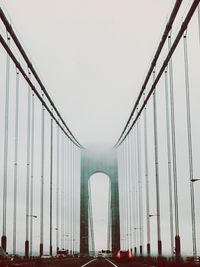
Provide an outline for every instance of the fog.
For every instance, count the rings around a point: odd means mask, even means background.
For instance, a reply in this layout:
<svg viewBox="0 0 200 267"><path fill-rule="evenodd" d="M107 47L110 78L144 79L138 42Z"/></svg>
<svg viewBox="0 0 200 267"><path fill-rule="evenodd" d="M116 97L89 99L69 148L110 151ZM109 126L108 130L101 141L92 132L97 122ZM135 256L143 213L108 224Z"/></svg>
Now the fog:
<svg viewBox="0 0 200 267"><path fill-rule="evenodd" d="M1 0L0 3L7 14L13 27L24 46L55 104L72 132L83 146L98 152L105 149L111 149L120 135L132 109L157 46L175 0L142 0L138 1L126 0L105 0L101 1L93 0L41 0L30 1L24 0L17 1L7 0ZM181 42L173 58L174 68L175 108L177 136L177 160L178 164L181 209L181 234L186 233L184 240L184 252L191 252L191 229L188 223L189 210L188 171L186 117L185 100L183 47ZM188 30L188 45L190 69L191 102L194 150L194 171L195 177L199 177L199 128L198 115L200 111L199 104L199 43L197 15L194 15ZM164 79L162 78L158 88L158 103L159 150L161 165L162 189L163 211L167 205L166 186L166 161L166 134L164 120ZM26 133L23 126L27 118L26 112L27 108L25 101L27 84L21 80L21 99L20 111L23 115L20 120L20 152L19 161L23 164L19 171L21 179L19 180L20 192L18 221L24 215L25 207L25 190L24 185L26 148L24 144ZM149 157L151 162L150 173L154 177L152 100L148 105ZM173 38L177 32L192 0L185 0L173 29ZM14 135L10 133L9 178L13 176L12 164L13 160ZM39 162L40 132L36 131L35 162ZM5 92L1 91L0 116L2 126L4 121L4 106ZM152 212L155 212L155 182L153 177L151 184L152 195L151 204ZM11 179L9 183L8 202L9 210L12 210L12 184ZM167 229L168 225L168 213L163 212L162 226ZM158 70L167 51L166 45L157 66ZM36 112L37 125L41 124L40 108ZM39 214L39 197L37 197L35 213ZM48 148L45 153L47 166L50 162ZM13 130L14 114L10 116L10 126ZM5 77L5 65L0 65L1 73ZM14 110L14 97L11 96L11 110ZM24 240L20 240L19 249L23 250ZM39 220L35 220L35 229L39 229ZM39 236L35 232L35 244L39 242ZM40 170L35 167L36 177L40 176ZM104 212L97 208L101 217L105 218ZM50 128L50 120L45 127L47 133ZM11 81L11 87L14 93L14 77ZM35 182L35 192L39 187L39 181ZM20 233L23 233L24 221L20 226ZM0 80L1 87L5 87L5 80ZM0 145L3 151L3 130ZM12 65L11 75L13 78L15 70ZM97 229L97 233L106 227L105 225ZM168 245L169 241L165 232L164 237ZM0 192L2 196L2 179L1 179ZM157 232L152 220L154 234ZM3 163L0 168L3 178ZM47 134L45 142L49 143L49 138ZM49 176L49 171L46 167L45 172ZM0 158L3 162L3 154L1 152ZM99 241L99 248L104 244ZM100 199L97 197L95 201L99 203ZM11 244L11 236L9 236L9 244ZM1 24L0 32L4 31ZM106 182L100 185L106 187ZM10 223L13 218L9 215ZM200 222L200 213L197 217ZM5 53L2 57L5 61ZM48 209L45 216L48 217ZM47 188L46 194L50 193ZM7 228L11 230L11 225ZM96 233L96 238L100 238Z"/></svg>

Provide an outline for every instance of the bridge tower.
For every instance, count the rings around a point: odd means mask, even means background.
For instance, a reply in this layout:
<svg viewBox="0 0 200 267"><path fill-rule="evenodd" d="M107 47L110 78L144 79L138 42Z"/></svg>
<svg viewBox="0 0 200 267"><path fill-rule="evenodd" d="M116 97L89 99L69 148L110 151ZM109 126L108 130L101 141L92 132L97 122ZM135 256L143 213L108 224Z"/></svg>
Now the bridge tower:
<svg viewBox="0 0 200 267"><path fill-rule="evenodd" d="M94 174L98 172L105 173L110 178L111 202L110 206L111 212L111 230L112 252L114 253L119 250L120 246L120 233L119 210L119 201L118 178L118 174L116 154L114 151L95 153L90 152L83 149L81 157L81 191L80 202L81 200L80 209L80 253L87 255L89 254L89 234L88 227L89 229L88 218L88 202L89 198L88 183L90 177Z"/></svg>

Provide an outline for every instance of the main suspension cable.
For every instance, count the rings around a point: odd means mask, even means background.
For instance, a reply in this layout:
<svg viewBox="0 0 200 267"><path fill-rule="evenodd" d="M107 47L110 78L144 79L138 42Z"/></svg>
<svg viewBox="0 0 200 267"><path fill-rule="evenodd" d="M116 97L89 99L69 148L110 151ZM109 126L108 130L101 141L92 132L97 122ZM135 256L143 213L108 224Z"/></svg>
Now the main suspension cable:
<svg viewBox="0 0 200 267"><path fill-rule="evenodd" d="M179 42L191 19L199 3L199 0L194 0L194 1L190 9L187 14L186 18L185 19L181 25L180 29L163 63L161 67L159 72L158 72L157 76L148 93L136 116L134 120L133 120L126 133L124 136L122 134L121 138L119 138L117 143L115 144L114 148L117 148L125 139L130 132L133 127L141 114L147 103L154 91L156 86L165 70L165 69L173 54ZM132 115L130 119L131 121L132 117Z"/></svg>
<svg viewBox="0 0 200 267"><path fill-rule="evenodd" d="M124 134L125 133L132 118L136 110L144 92L146 88L146 86L150 78L154 68L156 64L158 59L166 40L169 33L172 27L172 26L177 14L182 2L182 0L177 0L172 11L168 21L165 28L164 32L161 38L161 40L159 44L153 59L151 63L150 67L143 84L136 101L132 111L126 124L121 134L114 147L116 147L120 144Z"/></svg>
<svg viewBox="0 0 200 267"><path fill-rule="evenodd" d="M12 27L5 15L1 7L0 8L0 17L5 26L8 33L9 33L20 52L33 76L34 76L44 94L48 100L50 104L50 105L53 109L62 123L65 127L69 136L68 137L70 136L74 143L81 148L83 148L79 142L77 140L68 127L65 122L55 105L48 93L44 85L38 75L36 71L21 44ZM1 42L4 47L5 49L5 47L2 42Z"/></svg>

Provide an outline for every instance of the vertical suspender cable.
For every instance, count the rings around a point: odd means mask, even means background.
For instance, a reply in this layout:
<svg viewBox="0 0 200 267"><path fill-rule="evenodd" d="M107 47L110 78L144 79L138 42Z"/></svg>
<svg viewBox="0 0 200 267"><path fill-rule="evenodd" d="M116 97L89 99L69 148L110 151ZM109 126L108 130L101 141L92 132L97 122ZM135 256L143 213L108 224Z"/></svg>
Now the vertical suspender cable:
<svg viewBox="0 0 200 267"><path fill-rule="evenodd" d="M78 232L79 226L78 228L79 214L78 208L79 198L78 186L79 182L78 180L79 172L79 150L80 149L76 148L77 152L76 157L76 188L75 186L76 190L76 250L78 254Z"/></svg>
<svg viewBox="0 0 200 267"><path fill-rule="evenodd" d="M6 89L5 108L5 123L4 142L4 172L3 191L3 225L2 223L3 228L1 241L1 245L4 250L5 252L7 248L7 238L6 231L7 207L7 176L8 154L8 132L9 112L9 88L10 80L10 58L8 54L7 53L6 70ZM10 48L10 37L8 33L7 34L7 43Z"/></svg>
<svg viewBox="0 0 200 267"><path fill-rule="evenodd" d="M130 172L129 163L130 165L129 158L129 136L127 137L126 154L127 170L127 193L126 191L127 199L127 203L126 207L127 211L127 246L128 244L127 249L130 249L130 219L129 221L130 217L130 188L129 182L130 178Z"/></svg>
<svg viewBox="0 0 200 267"><path fill-rule="evenodd" d="M123 191L122 174L122 163L123 159L122 144L119 148L118 146L118 155L119 159L118 157L119 175L119 188L120 204L119 202L120 208L120 222L121 220L120 227L120 247L122 250L123 246L123 225L125 225L121 222L123 222Z"/></svg>
<svg viewBox="0 0 200 267"><path fill-rule="evenodd" d="M122 163L123 169L122 186L122 194L123 210L123 226L124 224L123 231L123 249L126 249L126 213L125 192L125 185L126 169L125 156L124 149L125 151L124 142L122 145Z"/></svg>
<svg viewBox="0 0 200 267"><path fill-rule="evenodd" d="M125 184L124 186L125 178L125 167L124 150L124 144L122 144L121 147L121 185L122 189L121 187L122 203L122 211L121 222L120 222L122 226L122 248L125 249L125 230L126 226L125 215L125 203L124 192Z"/></svg>
<svg viewBox="0 0 200 267"><path fill-rule="evenodd" d="M124 200L125 202L124 197L124 189L125 185L124 187L125 170L124 168L125 168L124 151L124 144L122 144L121 147L121 154L120 152L121 156L121 198L122 204L121 206L122 210L121 215L121 219L123 222L122 224L121 222L122 230L122 249L125 249L125 205Z"/></svg>
<svg viewBox="0 0 200 267"><path fill-rule="evenodd" d="M138 230L140 230L139 227L139 201L138 178L138 164L137 147L137 131L135 126L134 131L134 147L135 147L134 151L134 155L135 175L135 228L134 226L135 234L135 244L134 253L137 254L138 238Z"/></svg>
<svg viewBox="0 0 200 267"><path fill-rule="evenodd" d="M72 237L71 241L72 247L72 256L74 253L74 148L72 143L72 160L71 164L72 172L72 188L71 186L72 192L71 190L72 194L72 218L71 216L72 224Z"/></svg>
<svg viewBox="0 0 200 267"><path fill-rule="evenodd" d="M72 214L72 152L73 154L72 149L72 144L70 141L70 167L69 165L70 169L70 188L69 197L70 213L70 233L69 231L70 235L69 243L70 245L70 254L72 254L72 233L73 229Z"/></svg>
<svg viewBox="0 0 200 267"><path fill-rule="evenodd" d="M78 252L77 244L78 240L78 234L77 236L78 232L78 205L77 207L78 199L78 151L79 153L78 148L75 147L75 254L79 253Z"/></svg>
<svg viewBox="0 0 200 267"><path fill-rule="evenodd" d="M42 103L41 118L41 195L40 212L40 256L44 255L43 254L43 250L44 234L44 147L45 149L44 143L45 125L45 108L43 104ZM44 100L44 93L42 90L42 96Z"/></svg>
<svg viewBox="0 0 200 267"><path fill-rule="evenodd" d="M145 174L146 192L146 211L147 229L147 253L149 257L151 249L150 246L150 228L149 205L149 178L148 161L148 148L147 131L147 120L146 111L146 107L145 105L144 112L144 147L145 165ZM145 98L145 92L144 94L144 100Z"/></svg>
<svg viewBox="0 0 200 267"><path fill-rule="evenodd" d="M67 208L68 210L67 205L67 199L68 195L67 178L68 174L67 169L67 165L66 163L68 159L68 152L67 154L68 150L67 152L68 148L68 141L69 141L67 137L66 139L65 154L65 214L64 219L65 217L65 236L67 236L67 229L68 225L67 218L67 211L68 213ZM66 238L64 239L67 241ZM72 219L73 221L73 216ZM67 244L67 242L65 243Z"/></svg>
<svg viewBox="0 0 200 267"><path fill-rule="evenodd" d="M126 249L127 251L129 247L128 236L128 227L129 229L128 220L128 165L127 154L128 146L127 144L128 138L127 138L124 143L125 145L125 164L126 168L125 181L125 201L126 199L125 203L126 219L126 230L125 234L126 242Z"/></svg>
<svg viewBox="0 0 200 267"><path fill-rule="evenodd" d="M62 200L63 204L62 208L63 210L62 219L63 237L63 249L66 249L67 238L66 229L66 199L67 195L66 188L66 165L65 167L66 158L67 140L65 134L63 137L63 153L62 157L63 157L62 175L63 181L62 179L63 194L63 198Z"/></svg>
<svg viewBox="0 0 200 267"><path fill-rule="evenodd" d="M107 250L111 250L111 182L109 178L108 198L108 219L107 234Z"/></svg>
<svg viewBox="0 0 200 267"><path fill-rule="evenodd" d="M71 244L72 256L73 254L73 239L74 227L74 223L73 219L74 213L73 207L74 197L73 186L74 174L73 163L74 159L74 155L73 144L71 146L72 159L71 162L71 231L72 229L71 234Z"/></svg>
<svg viewBox="0 0 200 267"><path fill-rule="evenodd" d="M59 199L60 195L60 140L59 125L57 125L57 184L56 201L56 243L57 248L56 249L58 253L59 247L59 229L60 231L59 225L60 221L59 219L60 213L59 211L60 203Z"/></svg>
<svg viewBox="0 0 200 267"><path fill-rule="evenodd" d="M90 227L91 243L91 248L92 252L95 252L94 235L94 232L93 219L92 205L91 190L91 186L90 179L88 184L89 190L89 217Z"/></svg>
<svg viewBox="0 0 200 267"><path fill-rule="evenodd" d="M122 176L121 171L122 173L121 168L121 147L122 146L118 147L116 151L117 153L117 158L118 174L118 183L119 187L118 185L119 191L119 209L120 221L122 222L122 191L121 176ZM120 249L122 246L122 223L120 225ZM110 185L111 187L111 184Z"/></svg>
<svg viewBox="0 0 200 267"><path fill-rule="evenodd" d="M78 175L77 180L78 178L77 183L77 194L78 198L77 205L77 249L79 253L80 250L80 181L81 173L80 175L81 169L81 150L78 149Z"/></svg>
<svg viewBox="0 0 200 267"><path fill-rule="evenodd" d="M73 146L74 153L73 162L73 168L74 172L73 177L73 225L74 223L73 232L73 251L75 255L75 237L76 225L76 221L75 210L76 212L75 203L76 196L75 192L75 188L76 172L76 164L75 166L76 160L76 152L75 148L76 149L74 145Z"/></svg>
<svg viewBox="0 0 200 267"><path fill-rule="evenodd" d="M62 136L61 153L62 153L61 156L61 247L64 248L64 224L63 226L64 222L64 135L62 132Z"/></svg>
<svg viewBox="0 0 200 267"><path fill-rule="evenodd" d="M107 208L108 206L107 214L108 218L107 225L107 248L105 249L109 250L110 248L110 190L108 190L108 204Z"/></svg>
<svg viewBox="0 0 200 267"><path fill-rule="evenodd" d="M127 155L127 138L124 143L124 147L125 159L125 192L124 190L125 196L125 215L126 221L125 226L126 224L125 234L125 238L126 242L125 249L127 250L129 245L128 244L128 207L127 209L128 205L128 182L127 184L128 176L128 172Z"/></svg>
<svg viewBox="0 0 200 267"><path fill-rule="evenodd" d="M32 92L32 107L31 128L31 162L31 186L30 203L30 256L32 256L33 240L33 189L34 171L34 123L35 109L34 92Z"/></svg>
<svg viewBox="0 0 200 267"><path fill-rule="evenodd" d="M73 222L74 226L73 237L73 250L75 255L76 247L75 249L76 242L75 244L76 238L75 240L76 230L76 191L75 193L76 185L76 147L73 147L74 151L74 158L73 162L74 161L73 165L74 171L73 188L74 198L74 202L73 207L74 205L73 211L74 209Z"/></svg>
<svg viewBox="0 0 200 267"><path fill-rule="evenodd" d="M131 132L128 137L128 151L129 173L128 181L129 185L128 187L129 193L129 200L128 198L129 204L129 248L132 253L132 228L131 230L132 224L132 181L131 164L132 164L131 159L131 144L132 146L131 141L132 143L131 136Z"/></svg>
<svg viewBox="0 0 200 267"><path fill-rule="evenodd" d="M72 193L73 188L69 188L67 182L68 173L67 170L67 163L66 165L66 188L65 186L66 190L66 202L67 202L69 191L71 191L73 197L73 191ZM73 217L73 212L70 217L70 219L73 225L74 222L72 221L74 220ZM68 144L70 143L71 145L71 141L69 139L68 142L66 146L66 149L68 149ZM73 161L72 157L73 159L72 151L68 152L70 153L70 156ZM66 216L67 218L68 209L67 204L66 207ZM66 230L67 232L68 224L67 219L66 221ZM73 240L73 232L71 232L71 238L69 239ZM67 152L66 154L66 163L68 159L67 156ZM72 164L72 161L71 162Z"/></svg>
<svg viewBox="0 0 200 267"><path fill-rule="evenodd" d="M77 182L78 174L78 149L79 148L75 147L75 183L74 187L75 193L75 231L74 235L75 241L74 240L75 244L75 255L77 252L77 228L78 230L77 225L78 217L77 210L78 210L77 208L78 194L77 190L78 184L77 185L78 180Z"/></svg>
<svg viewBox="0 0 200 267"><path fill-rule="evenodd" d="M137 140L138 164L138 190L139 196L138 194L139 200L139 224L140 242L140 255L144 254L143 253L143 208L142 183L141 163L141 143L140 136L141 138L140 127L140 119L138 119L137 126Z"/></svg>
<svg viewBox="0 0 200 267"><path fill-rule="evenodd" d="M67 219L66 221L67 215L67 192L66 188L67 186L66 175L67 165L66 167L67 147L67 141L68 141L65 135L63 135L63 148L62 153L63 151L62 169L62 201L62 228L63 244L62 248L65 249L66 249L67 243L67 234L66 228Z"/></svg>
<svg viewBox="0 0 200 267"><path fill-rule="evenodd" d="M64 237L64 247L66 250L67 242L67 168L66 164L67 158L67 142L68 140L65 135L64 144L64 177L63 184L64 192L64 196L63 200L64 202L63 207L64 205L63 212L64 212L63 215L63 221Z"/></svg>
<svg viewBox="0 0 200 267"><path fill-rule="evenodd" d="M123 166L124 170L123 185L123 208L124 224L124 228L123 230L124 234L123 239L124 237L124 249L126 249L126 164L125 149L125 140L123 143Z"/></svg>
<svg viewBox="0 0 200 267"><path fill-rule="evenodd" d="M16 70L16 91L15 110L15 140L14 159L14 200L13 207L14 205L13 214L13 253L15 256L16 252L16 228L17 220L16 222L17 214L17 178L18 170L18 134L19 110L19 72L17 68Z"/></svg>
<svg viewBox="0 0 200 267"><path fill-rule="evenodd" d="M80 226L79 228L80 222L80 209L79 211L80 203L80 188L79 190L80 186L80 153L81 153L80 149L77 149L77 184L76 188L77 192L77 227L76 236L77 240L76 242L77 252L81 251L80 250L79 239L80 234L79 236L79 232Z"/></svg>
<svg viewBox="0 0 200 267"><path fill-rule="evenodd" d="M134 165L133 148L133 129L130 134L130 203L131 207L130 208L130 222L131 240L131 251L132 253L135 246L135 235L134 226L135 222L134 220L135 216L134 211L135 213L135 203L134 198L135 194L134 189L134 178L135 180L134 173Z"/></svg>
<svg viewBox="0 0 200 267"><path fill-rule="evenodd" d="M75 196L74 205L74 252L76 255L77 251L77 195L78 197L77 192L77 175L78 171L77 162L77 152L78 152L76 147L74 147L75 153L75 157L74 168L75 172L74 185L74 192Z"/></svg>
<svg viewBox="0 0 200 267"><path fill-rule="evenodd" d="M88 240L89 244L88 249L89 251L93 250L91 248L92 244L91 239L91 220L90 218L91 216L90 211L91 213L90 207L91 203L89 202L91 202L90 197L91 199L90 192L90 188L89 190L90 184L90 180L89 178L88 185L88 238L89 242Z"/></svg>
<svg viewBox="0 0 200 267"><path fill-rule="evenodd" d="M70 240L71 240L71 247L72 247L71 251L73 251L73 225L74 221L73 216L73 209L71 209L72 212L70 217L72 228ZM66 198L65 203L67 200L67 193L68 195L67 190L67 164L66 166L66 177L65 175L66 179L65 177L66 182L66 186L65 187L66 191L65 195L66 193ZM72 170L73 164L72 166L73 156L72 149L70 152L71 162L71 167L70 167ZM73 196L73 187L72 187L70 188L71 196L72 198ZM67 217L67 204L66 207L66 213L65 217ZM67 221L65 218L66 223L65 221L66 225L66 231L67 229ZM67 157L66 155L65 162L67 161ZM71 200L71 205L73 202L71 198ZM72 177L72 171L71 173L71 179ZM66 148L67 150L67 146L66 144ZM71 187L72 185L72 184L71 182ZM70 140L69 142L71 143ZM67 153L66 154L67 156Z"/></svg>
<svg viewBox="0 0 200 267"><path fill-rule="evenodd" d="M66 248L69 254L69 247L70 243L69 245L70 231L70 225L69 220L70 222L69 204L69 194L70 190L69 186L70 176L70 151L69 147L70 141L71 140L67 139L66 150L67 148L67 155L66 166L67 170L66 185L66 229L67 235L66 233L67 239L67 244Z"/></svg>
<svg viewBox="0 0 200 267"><path fill-rule="evenodd" d="M74 196L75 198L74 193L74 178L75 174L74 169L74 157L75 155L74 146L72 143L72 255L74 255L74 225L75 227L74 220L74 198L75 200Z"/></svg>
<svg viewBox="0 0 200 267"><path fill-rule="evenodd" d="M75 252L75 148L73 144L73 255Z"/></svg>
<svg viewBox="0 0 200 267"><path fill-rule="evenodd" d="M130 148L130 158L131 176L131 182L130 186L131 188L131 233L132 241L131 239L132 246L132 250L135 246L135 233L134 229L135 221L135 213L134 215L135 210L134 191L135 188L134 183L135 178L134 173L135 164L134 166L134 148L133 129L132 129L130 137L131 137Z"/></svg>
<svg viewBox="0 0 200 267"><path fill-rule="evenodd" d="M75 185L76 199L76 205L75 203L76 211L75 209L76 215L76 224L75 237L75 241L76 255L78 252L78 223L79 219L78 212L78 204L79 200L78 187L78 174L79 170L78 165L78 160L79 150L80 149L76 148L76 181Z"/></svg>
<svg viewBox="0 0 200 267"><path fill-rule="evenodd" d="M167 69L166 67L165 74L165 96L166 114L166 124L167 142L167 147L168 165L168 175L169 193L169 202L170 220L170 232L171 250L171 256L173 256L174 248L174 238L173 213L173 204L172 185L172 180L171 159L171 155L170 136L170 131L169 110L169 106L168 81L168 74Z"/></svg>
<svg viewBox="0 0 200 267"><path fill-rule="evenodd" d="M123 178L122 180L123 174L123 168L122 170L123 162L123 151L122 146L123 146L122 144L119 148L119 155L120 171L120 185L119 189L120 195L120 221L123 222L123 223L120 223L120 236L121 234L120 246L121 250L123 248L124 238L124 228L123 213Z"/></svg>
<svg viewBox="0 0 200 267"><path fill-rule="evenodd" d="M78 148L74 148L76 149L76 168L75 166L76 173L75 188L75 192L76 196L75 201L75 216L76 214L75 221L75 227L76 225L75 232L75 251L77 254L78 250L77 246L78 238L77 240L78 235L77 237L78 229L78 204L77 206L78 202L78 156L79 150Z"/></svg>
<svg viewBox="0 0 200 267"><path fill-rule="evenodd" d="M121 203L122 201L121 210L121 221L123 221L124 222L120 224L121 226L121 232L122 230L121 239L121 248L124 249L125 249L125 212L124 195L124 179L125 175L124 164L125 164L124 157L124 145L122 144L120 148L121 166L121 178L120 176L121 184Z"/></svg>
<svg viewBox="0 0 200 267"><path fill-rule="evenodd" d="M72 143L72 160L71 164L72 172L72 189L71 187L72 191L71 189L72 195L72 214L71 218L72 222L72 236L71 240L72 248L72 256L74 253L74 147Z"/></svg>
<svg viewBox="0 0 200 267"><path fill-rule="evenodd" d="M70 167L71 155L70 146L71 142L68 138L67 148L68 152L68 159L66 163L67 167L67 175L68 173L67 178L67 230L68 240L67 245L69 253L70 251L70 222L71 218L70 213L70 182L71 172Z"/></svg>
<svg viewBox="0 0 200 267"><path fill-rule="evenodd" d="M25 257L28 258L29 256L29 219L30 215L29 213L29 209L30 201L29 203L30 181L30 148L31 126L31 92L29 84L28 87L28 97L27 116L27 161L26 180L26 231L25 250ZM29 70L29 80L31 74Z"/></svg>
<svg viewBox="0 0 200 267"><path fill-rule="evenodd" d="M126 207L127 211L127 248L129 251L130 247L130 234L129 229L130 231L130 226L129 215L130 211L129 206L130 208L129 194L130 196L129 189L130 189L129 186L129 175L130 177L129 170L129 136L127 136L126 149L126 154L127 170L127 184L126 189L127 187L126 191L127 201Z"/></svg>
<svg viewBox="0 0 200 267"><path fill-rule="evenodd" d="M159 178L158 153L158 143L157 124L157 112L156 93L156 89L153 94L153 105L154 123L154 139L155 157L155 169L156 187L156 195L157 217L157 227L158 245L158 255L161 256L162 254L162 245L161 238L160 219L160 202L159 183ZM153 72L153 80L155 80L155 69Z"/></svg>
<svg viewBox="0 0 200 267"><path fill-rule="evenodd" d="M199 45L200 43L200 3L198 6L198 21L199 35Z"/></svg>
<svg viewBox="0 0 200 267"><path fill-rule="evenodd" d="M52 203L53 205L52 200L53 200L52 196L53 198L52 191L52 187L53 171L53 118L51 115L51 129L50 146L50 230L49 228L50 232L50 243L49 252L51 257L52 255L52 214L53 216L52 211ZM53 112L53 109L50 110Z"/></svg>
<svg viewBox="0 0 200 267"><path fill-rule="evenodd" d="M67 188L68 190L67 185L67 175L68 177L67 168L67 164L66 164L68 157L67 151L68 149L68 140L66 137L65 153L65 217L64 215L65 221L65 238L67 234L68 221L67 223L67 194L68 196ZM67 247L67 243L66 241L66 246L64 247ZM65 239L67 242L66 238Z"/></svg>
<svg viewBox="0 0 200 267"><path fill-rule="evenodd" d="M177 261L180 257L181 253L181 248L179 232L179 225L178 206L178 193L177 176L177 172L176 153L176 143L175 124L174 104L173 81L173 76L172 59L170 59L169 64L170 85L170 93L171 113L171 129L172 143L172 147L173 167L174 187L174 199L175 219L175 250L176 256L175 254ZM169 35L168 38L168 48L170 51L171 47L171 35Z"/></svg>
<svg viewBox="0 0 200 267"><path fill-rule="evenodd" d="M131 248L131 230L130 232L131 226L131 210L130 191L131 190L130 185L130 135L128 135L127 138L127 146L126 150L127 160L127 217L128 225L127 223L128 228L127 231L128 243L128 247L127 247L130 252Z"/></svg>
<svg viewBox="0 0 200 267"><path fill-rule="evenodd" d="M133 178L131 164L132 166L132 136L131 132L129 136L129 199L130 205L129 210L130 214L129 215L130 225L129 229L130 237L130 250L132 253L133 249L133 240L132 223L133 225L132 217L133 201L132 187L133 183Z"/></svg>
<svg viewBox="0 0 200 267"><path fill-rule="evenodd" d="M66 136L64 136L64 140L63 153L63 185L63 248L66 249L67 239L66 225L67 219L66 221L67 209L67 205L66 201L67 197L67 193L66 186L67 188L66 173L66 158L67 144L67 140Z"/></svg>
<svg viewBox="0 0 200 267"><path fill-rule="evenodd" d="M123 240L122 244L123 244L122 248L125 249L126 247L125 233L126 231L126 220L125 216L126 212L125 207L125 173L126 175L125 170L125 162L124 145L124 141L121 146L122 160L122 174L123 176L121 177L122 193L122 213L123 227L123 231L122 242Z"/></svg>
<svg viewBox="0 0 200 267"><path fill-rule="evenodd" d="M192 232L193 250L193 254L195 257L197 253L196 246L196 234L195 215L195 208L194 193L193 178L193 162L192 143L191 123L190 100L189 85L189 79L188 62L187 43L187 29L186 31L183 38L184 44L184 51L185 71L185 78L186 94L186 98L187 118L187 127L188 143L189 163L190 183L190 188L191 206L191 210L192 228Z"/></svg>
<svg viewBox="0 0 200 267"><path fill-rule="evenodd" d="M77 185L78 193L78 200L77 204L78 208L78 218L77 222L78 226L77 237L77 243L78 251L80 251L80 189L81 185L80 181L81 177L81 150L79 150L78 155L78 187Z"/></svg>

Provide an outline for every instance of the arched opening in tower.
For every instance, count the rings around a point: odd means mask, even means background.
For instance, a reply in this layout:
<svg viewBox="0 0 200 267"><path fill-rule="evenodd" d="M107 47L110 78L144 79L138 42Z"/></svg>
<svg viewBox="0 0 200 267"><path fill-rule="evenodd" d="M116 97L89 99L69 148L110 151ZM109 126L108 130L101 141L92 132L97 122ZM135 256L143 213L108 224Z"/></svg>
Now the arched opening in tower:
<svg viewBox="0 0 200 267"><path fill-rule="evenodd" d="M102 173L95 173L90 177L88 185L89 189L89 203L88 208L89 220L89 250L91 255L94 255L101 251L111 250L111 221L110 198L110 179L106 174Z"/></svg>

